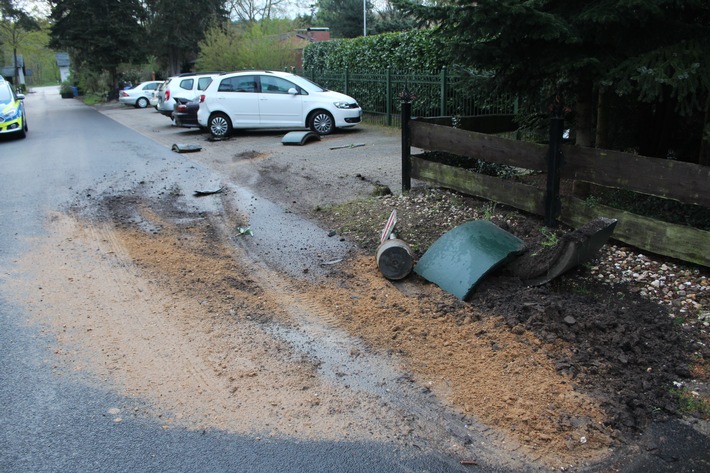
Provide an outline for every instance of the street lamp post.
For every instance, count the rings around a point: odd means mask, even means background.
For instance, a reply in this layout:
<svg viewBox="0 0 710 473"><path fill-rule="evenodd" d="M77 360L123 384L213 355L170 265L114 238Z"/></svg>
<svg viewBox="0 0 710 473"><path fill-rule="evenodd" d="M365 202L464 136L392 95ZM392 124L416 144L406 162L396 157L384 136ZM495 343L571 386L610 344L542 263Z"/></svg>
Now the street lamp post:
<svg viewBox="0 0 710 473"><path fill-rule="evenodd" d="M363 36L367 36L367 22L366 18L367 8L367 0L363 0Z"/></svg>

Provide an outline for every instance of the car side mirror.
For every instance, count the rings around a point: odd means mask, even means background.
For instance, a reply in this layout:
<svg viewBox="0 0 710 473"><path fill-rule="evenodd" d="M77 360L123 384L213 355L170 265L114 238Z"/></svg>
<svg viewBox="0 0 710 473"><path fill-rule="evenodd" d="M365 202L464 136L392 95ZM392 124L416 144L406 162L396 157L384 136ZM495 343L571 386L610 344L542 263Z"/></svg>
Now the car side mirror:
<svg viewBox="0 0 710 473"><path fill-rule="evenodd" d="M295 88L289 88L288 90L288 94L294 95L298 95L298 90Z"/></svg>
<svg viewBox="0 0 710 473"><path fill-rule="evenodd" d="M23 94L17 94L17 98L21 100L24 100L25 99L25 95Z"/></svg>

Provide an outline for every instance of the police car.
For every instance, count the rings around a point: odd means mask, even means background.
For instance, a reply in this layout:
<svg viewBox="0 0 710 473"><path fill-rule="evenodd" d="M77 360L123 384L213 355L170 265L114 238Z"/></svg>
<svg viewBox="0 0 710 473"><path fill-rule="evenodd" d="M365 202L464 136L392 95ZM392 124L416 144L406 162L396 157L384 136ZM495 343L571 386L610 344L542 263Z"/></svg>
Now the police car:
<svg viewBox="0 0 710 473"><path fill-rule="evenodd" d="M22 94L17 94L12 85L0 76L0 135L7 134L17 135L23 139L26 135L28 129L23 100L26 97Z"/></svg>

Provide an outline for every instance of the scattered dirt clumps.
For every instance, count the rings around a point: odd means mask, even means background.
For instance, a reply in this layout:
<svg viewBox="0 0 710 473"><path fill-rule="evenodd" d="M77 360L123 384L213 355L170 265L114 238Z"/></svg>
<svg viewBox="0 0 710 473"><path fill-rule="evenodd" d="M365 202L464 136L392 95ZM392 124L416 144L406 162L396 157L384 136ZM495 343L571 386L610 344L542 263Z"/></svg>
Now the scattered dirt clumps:
<svg viewBox="0 0 710 473"><path fill-rule="evenodd" d="M654 259L610 242L590 261L545 285L528 288L504 267L482 279L468 303L453 305L446 315L466 327L492 319L506 327L496 331L494 338L512 334L526 334L553 365L556 375L565 377L577 392L590 396L604 412L603 425L615 440L630 439L653 421L686 415L707 421L710 414L710 394L707 389L707 366L710 355L706 316L710 302L710 287L708 271L661 258ZM369 198L334 207L313 216L357 242L367 251L374 253L379 243L376 230L382 227L391 209L398 209L397 234L420 255L445 232L470 219L488 219L525 241L528 252L553 253L555 245L563 239L565 229L546 229L541 219L491 203L444 190L424 189L405 195ZM693 391L699 409L689 409L682 399L688 391ZM411 276L417 286L429 284L416 276Z"/></svg>

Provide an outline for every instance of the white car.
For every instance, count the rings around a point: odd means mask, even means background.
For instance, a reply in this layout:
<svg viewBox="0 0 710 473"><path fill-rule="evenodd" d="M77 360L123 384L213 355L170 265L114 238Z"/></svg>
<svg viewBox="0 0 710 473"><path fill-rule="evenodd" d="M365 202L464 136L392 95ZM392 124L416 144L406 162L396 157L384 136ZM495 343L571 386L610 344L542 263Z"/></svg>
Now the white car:
<svg viewBox="0 0 710 473"><path fill-rule="evenodd" d="M171 118L176 104L176 99L180 99L195 100L199 95L203 91L208 87L214 78L222 72L204 72L202 73L185 73L168 78L160 88L158 92L158 99L155 107L157 111L166 116Z"/></svg>
<svg viewBox="0 0 710 473"><path fill-rule="evenodd" d="M133 106L137 108L146 108L149 104L154 91L158 88L162 81L146 81L148 82L143 82L136 86L130 89L124 89L119 92L119 102L123 104Z"/></svg>
<svg viewBox="0 0 710 473"><path fill-rule="evenodd" d="M149 100L150 101L150 105L156 109L157 111L158 100L159 102L159 96L163 89L167 81L162 81L159 85L154 91L153 89L151 96Z"/></svg>
<svg viewBox="0 0 710 473"><path fill-rule="evenodd" d="M221 138L229 135L233 129L270 128L298 129L308 128L321 135L331 134L336 128L352 127L362 121L362 110L355 99L341 93L327 90L302 77L289 73L274 71L243 71L224 74L216 77L199 98L198 122L200 126L208 129L214 137Z"/></svg>

